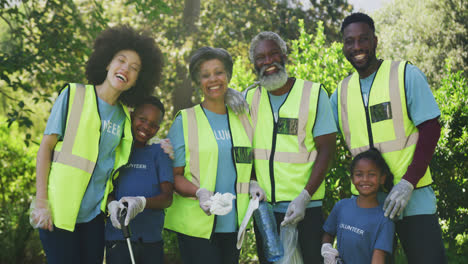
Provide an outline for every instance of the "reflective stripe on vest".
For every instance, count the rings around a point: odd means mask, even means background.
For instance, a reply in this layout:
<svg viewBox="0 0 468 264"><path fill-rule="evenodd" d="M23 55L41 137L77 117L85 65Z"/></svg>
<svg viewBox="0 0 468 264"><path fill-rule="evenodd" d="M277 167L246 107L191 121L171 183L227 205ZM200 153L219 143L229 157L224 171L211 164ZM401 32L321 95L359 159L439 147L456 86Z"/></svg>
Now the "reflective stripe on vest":
<svg viewBox="0 0 468 264"><path fill-rule="evenodd" d="M338 87L338 102L339 124L349 150L353 156L367 150L372 146L379 149L394 175L395 184L399 182L405 173L413 158L415 147L419 136L417 128L409 118L406 101L404 75L407 62L391 61L383 61L376 74L369 94L368 107L364 107L360 85L359 76L356 72L343 80ZM432 183L429 167L425 175L418 183L417 187L422 187ZM357 193L354 188L352 193Z"/></svg>
<svg viewBox="0 0 468 264"><path fill-rule="evenodd" d="M100 136L101 122L98 110L96 93L92 85L85 86L81 84L69 84L69 102L65 133L62 141L58 141L54 149L48 181L48 193L54 224L58 227L69 231L73 231L82 200L95 166L99 150L99 140ZM122 163L127 161L130 154L132 139L129 114L126 108L122 106L126 114L124 130L124 136L116 150L116 157L114 168L115 169L123 165ZM110 176L106 184L104 196L101 202L101 210L105 210L106 206L107 196L112 189L111 177Z"/></svg>
<svg viewBox="0 0 468 264"><path fill-rule="evenodd" d="M185 156L186 164L184 171L184 176L196 186L205 188L213 194L215 190L218 159L218 149L217 142L210 125L201 106L198 105L191 108L187 109L181 111L184 135L186 158ZM233 144L232 153L237 175L235 190L236 192L236 203L238 226L241 223L248 207L249 199L249 184L252 166L252 155L251 150L252 130L249 119L245 114L237 116L228 107L228 120L232 143ZM214 223L214 216L206 216L204 212L199 208L199 203L196 199L184 197L174 193L172 206L167 209L166 213L165 228L191 236L205 238L209 238L213 229Z"/></svg>
<svg viewBox="0 0 468 264"><path fill-rule="evenodd" d="M254 132L254 148L255 168L257 179L260 185L266 192L268 201L273 202L290 201L297 197L308 182L317 153L312 132L315 121L321 84L297 79L283 104L280 108L278 122L274 122L274 118L271 109L268 93L264 88L259 87L248 92L247 97L250 107ZM324 198L325 186L323 182L319 188L312 196L311 200L320 200Z"/></svg>

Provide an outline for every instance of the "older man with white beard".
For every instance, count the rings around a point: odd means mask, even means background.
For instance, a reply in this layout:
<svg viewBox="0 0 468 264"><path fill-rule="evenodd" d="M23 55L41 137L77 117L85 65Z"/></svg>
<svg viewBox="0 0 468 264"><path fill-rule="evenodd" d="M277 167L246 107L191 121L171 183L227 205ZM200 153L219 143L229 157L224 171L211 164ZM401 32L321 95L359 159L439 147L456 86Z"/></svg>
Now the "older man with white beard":
<svg viewBox="0 0 468 264"><path fill-rule="evenodd" d="M273 207L279 231L281 226L290 225L297 225L299 236L299 241L304 263L319 263L323 261L320 253L323 221L322 212L322 201L325 191L324 179L335 150L336 145L335 140L337 131L327 94L321 84L289 77L284 67L287 60L287 52L286 43L274 32L262 32L252 39L249 55L251 61L254 65L259 79L258 87L247 91L246 99L249 104L252 121L255 133L253 142L255 173L258 182L252 181L250 190L251 194L260 193ZM262 251L261 239L257 238L257 252L261 263L268 263ZM255 233L258 238L258 231L255 227Z"/></svg>

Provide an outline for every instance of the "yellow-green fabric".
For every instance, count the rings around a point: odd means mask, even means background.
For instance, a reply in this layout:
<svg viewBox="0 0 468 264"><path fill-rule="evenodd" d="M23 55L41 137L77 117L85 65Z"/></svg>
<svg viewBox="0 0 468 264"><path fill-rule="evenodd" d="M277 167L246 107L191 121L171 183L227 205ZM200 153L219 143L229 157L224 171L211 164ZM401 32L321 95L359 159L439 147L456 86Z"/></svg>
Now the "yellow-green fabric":
<svg viewBox="0 0 468 264"><path fill-rule="evenodd" d="M390 61L383 61L376 74L369 95L368 106L365 107L362 96L359 78L357 71L338 84L338 110L339 124L347 145L353 156L367 150L372 146L379 149L394 175L394 184L398 183L403 177L412 161L418 137L418 130L409 117L405 93L405 68L408 62ZM429 167L416 186L423 187L432 183ZM352 185L353 193L358 194Z"/></svg>
<svg viewBox="0 0 468 264"><path fill-rule="evenodd" d="M274 202L293 201L305 187L310 177L317 153L312 131L315 123L321 84L297 79L296 80L285 101L279 110L278 122L275 122L267 90L261 87L248 91L246 98L250 108L254 130L253 146L254 150L254 167L258 183L265 190L268 202ZM325 185L323 181L320 186L312 196L311 200L322 200L325 193Z"/></svg>
<svg viewBox="0 0 468 264"><path fill-rule="evenodd" d="M213 193L216 185L218 157L218 147L216 139L207 118L201 106L199 105L180 111L182 118L183 129L185 145L185 160L184 177L198 187L204 188ZM228 121L233 145L232 152L237 175L236 186L236 206L238 221L238 226L240 226L248 207L249 199L248 187L251 175L252 165L251 140L239 117L228 108ZM165 228L177 232L190 236L209 239L214 229L215 215L207 216L199 206L199 201L192 198L184 197L174 192L172 205L166 210L165 221ZM243 118L249 122L248 117L244 114Z"/></svg>
<svg viewBox="0 0 468 264"><path fill-rule="evenodd" d="M63 141L59 141L55 146L48 179L48 197L51 205L52 217L55 226L70 231L74 231L76 220L83 197L89 182L98 157L101 122L98 110L96 92L93 85L85 85L71 83L69 86L69 99L66 126ZM116 154L114 166L114 172L128 161L132 145L132 140L131 123L129 113L126 107L122 105L126 115L123 136L116 150ZM101 210L105 212L108 193L113 189L111 177L109 177L103 199L101 203Z"/></svg>

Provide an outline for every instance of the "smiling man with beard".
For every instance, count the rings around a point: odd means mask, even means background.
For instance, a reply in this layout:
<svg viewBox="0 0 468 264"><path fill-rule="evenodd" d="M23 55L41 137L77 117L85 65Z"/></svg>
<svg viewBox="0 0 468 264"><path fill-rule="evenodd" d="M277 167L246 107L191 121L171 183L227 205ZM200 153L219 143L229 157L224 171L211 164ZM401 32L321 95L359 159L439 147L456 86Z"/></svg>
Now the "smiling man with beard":
<svg viewBox="0 0 468 264"><path fill-rule="evenodd" d="M368 15L361 13L354 13L344 19L341 29L343 40L343 53L357 71L341 81L330 100L337 124L353 157L373 147L378 148L394 175L394 186L385 200L384 205L385 215L396 220L396 229L409 263L446 263L445 254L436 209L436 198L430 185L433 181L428 167L440 135L440 126L438 119L440 112L424 75L418 68L404 61L377 60L375 52L378 40L375 34L374 21ZM357 194L354 188L353 193Z"/></svg>
<svg viewBox="0 0 468 264"><path fill-rule="evenodd" d="M287 52L286 43L274 32L261 32L252 40L249 55L251 62L254 63L260 86L247 92L246 99L249 104L254 130L254 141L253 139L255 173L258 184L266 193L265 199L272 204L279 232L280 226L297 225L299 238L298 239L304 263L319 263L323 262L320 252L323 219L322 214L322 201L325 191L325 185L323 181L334 153L336 145L336 128L327 94L321 84L289 77L286 72ZM262 251L262 246L257 227L255 228L257 247L260 263L268 263Z"/></svg>

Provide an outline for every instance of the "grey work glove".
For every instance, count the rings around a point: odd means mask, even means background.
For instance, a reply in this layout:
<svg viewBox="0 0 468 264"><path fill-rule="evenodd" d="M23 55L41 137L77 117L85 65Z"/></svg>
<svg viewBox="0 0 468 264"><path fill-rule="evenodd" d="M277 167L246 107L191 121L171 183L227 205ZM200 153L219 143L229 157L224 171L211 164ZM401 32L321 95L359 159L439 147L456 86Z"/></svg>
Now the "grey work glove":
<svg viewBox="0 0 468 264"><path fill-rule="evenodd" d="M260 187L257 181L253 180L251 180L249 184L249 191L251 198L258 197L259 201L261 201L265 200L266 196L266 194L264 190Z"/></svg>
<svg viewBox="0 0 468 264"><path fill-rule="evenodd" d="M236 114L240 114L245 112L248 108L248 105L244 97L241 92L238 91L231 88L228 88L226 93L225 96L225 102Z"/></svg>
<svg viewBox="0 0 468 264"><path fill-rule="evenodd" d="M120 199L119 202L123 204L125 202L129 203L128 204L127 212L124 224L125 224L126 227L132 219L136 217L136 215L137 215L143 211L146 205L146 201L145 197L141 196L125 196Z"/></svg>
<svg viewBox="0 0 468 264"><path fill-rule="evenodd" d="M334 264L336 263L336 259L339 255L339 253L337 249L333 248L334 247L330 244L332 243L323 243L321 249L321 254L324 259L324 264Z"/></svg>
<svg viewBox="0 0 468 264"><path fill-rule="evenodd" d="M196 192L196 196L198 199L200 208L204 211L207 216L211 215L210 208L211 207L210 198L212 196L208 190L204 188L199 188Z"/></svg>
<svg viewBox="0 0 468 264"><path fill-rule="evenodd" d="M307 190L303 189L301 193L289 204L285 217L280 226L284 226L290 224L296 224L303 220L305 216L305 209L311 198L311 197Z"/></svg>
<svg viewBox="0 0 468 264"><path fill-rule="evenodd" d="M109 215L109 217L113 226L118 229L121 229L121 227L120 223L118 219L120 216L120 211L126 207L121 203L118 201L115 200L108 203L107 207Z"/></svg>
<svg viewBox="0 0 468 264"><path fill-rule="evenodd" d="M385 217L389 216L392 220L395 216L399 216L402 213L410 199L414 187L411 183L404 179L402 179L399 183L393 187L386 199L383 208Z"/></svg>

